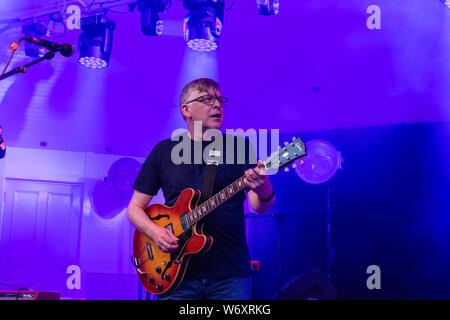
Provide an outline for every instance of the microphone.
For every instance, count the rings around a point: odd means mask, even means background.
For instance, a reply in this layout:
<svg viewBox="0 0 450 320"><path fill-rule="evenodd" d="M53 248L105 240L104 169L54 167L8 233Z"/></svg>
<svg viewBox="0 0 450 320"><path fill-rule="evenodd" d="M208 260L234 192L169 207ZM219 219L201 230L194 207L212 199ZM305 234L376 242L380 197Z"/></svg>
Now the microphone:
<svg viewBox="0 0 450 320"><path fill-rule="evenodd" d="M67 43L61 45L50 41L38 38L32 37L26 37L22 38L28 42L36 44L40 46L44 47L53 52L60 52L63 56L68 57L72 56L74 52L73 46Z"/></svg>

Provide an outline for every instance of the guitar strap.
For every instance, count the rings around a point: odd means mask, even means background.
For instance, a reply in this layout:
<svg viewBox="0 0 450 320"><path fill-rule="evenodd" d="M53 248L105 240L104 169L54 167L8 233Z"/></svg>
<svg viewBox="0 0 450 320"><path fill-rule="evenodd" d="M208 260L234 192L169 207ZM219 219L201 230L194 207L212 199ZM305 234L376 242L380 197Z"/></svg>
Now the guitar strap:
<svg viewBox="0 0 450 320"><path fill-rule="evenodd" d="M215 155L216 154L211 154L209 155L213 158L212 159L208 159L206 167L206 170L203 182L203 186L202 186L200 202L198 203L202 203L210 198L213 190L216 175L218 168L219 163L218 160L213 159Z"/></svg>

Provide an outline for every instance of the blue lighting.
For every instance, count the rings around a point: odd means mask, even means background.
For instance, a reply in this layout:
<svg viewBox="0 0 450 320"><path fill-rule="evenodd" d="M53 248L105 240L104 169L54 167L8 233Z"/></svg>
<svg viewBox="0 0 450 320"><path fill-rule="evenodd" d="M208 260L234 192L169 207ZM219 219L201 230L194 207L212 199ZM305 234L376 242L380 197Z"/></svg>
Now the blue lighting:
<svg viewBox="0 0 450 320"><path fill-rule="evenodd" d="M112 49L113 32L115 29L115 23L107 20L104 16L94 16L82 19L81 23L81 27L83 31L79 38L79 63L84 66L94 69L106 68L109 64L110 57Z"/></svg>
<svg viewBox="0 0 450 320"><path fill-rule="evenodd" d="M279 12L279 0L257 0L257 5L258 13L261 15L277 15Z"/></svg>
<svg viewBox="0 0 450 320"><path fill-rule="evenodd" d="M440 2L444 4L448 7L450 8L450 0L440 0Z"/></svg>
<svg viewBox="0 0 450 320"><path fill-rule="evenodd" d="M209 52L217 50L218 46L218 38L220 37L223 25L224 7L223 1L203 1L200 5L194 1L185 1L184 4L185 8L189 10L189 12L184 21L184 34L186 45L193 50L200 52Z"/></svg>
<svg viewBox="0 0 450 320"><path fill-rule="evenodd" d="M94 57L82 57L79 59L79 63L86 67L97 69L106 68L108 65L108 63L104 60L100 58Z"/></svg>
<svg viewBox="0 0 450 320"><path fill-rule="evenodd" d="M210 52L215 50L218 48L218 44L214 41L213 40L199 39L194 39L187 42L187 46L193 50L201 52Z"/></svg>

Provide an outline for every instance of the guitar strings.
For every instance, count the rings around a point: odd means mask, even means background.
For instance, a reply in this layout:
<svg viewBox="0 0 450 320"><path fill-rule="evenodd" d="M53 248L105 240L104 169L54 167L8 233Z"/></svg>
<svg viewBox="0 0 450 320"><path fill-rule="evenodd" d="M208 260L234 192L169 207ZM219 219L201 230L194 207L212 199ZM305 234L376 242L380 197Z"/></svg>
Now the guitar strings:
<svg viewBox="0 0 450 320"><path fill-rule="evenodd" d="M200 207L205 206L206 203L212 199L215 199L218 203L221 200L219 195L225 190L229 187L228 186L218 192L213 196L186 214L191 214L195 210L202 215L202 210L201 212ZM205 216L201 216L200 219L196 218L195 218L193 223L192 224L188 221L189 228L202 219ZM230 196L233 196L238 192L245 188L246 187L241 187L236 191L235 192L233 187L233 194ZM278 159L276 159L272 165L277 166L282 162ZM245 177L245 175L242 176L233 183ZM264 165L266 161L272 157L269 157L264 163ZM207 211L211 211L213 210L209 210ZM278 170L280 169L279 167Z"/></svg>

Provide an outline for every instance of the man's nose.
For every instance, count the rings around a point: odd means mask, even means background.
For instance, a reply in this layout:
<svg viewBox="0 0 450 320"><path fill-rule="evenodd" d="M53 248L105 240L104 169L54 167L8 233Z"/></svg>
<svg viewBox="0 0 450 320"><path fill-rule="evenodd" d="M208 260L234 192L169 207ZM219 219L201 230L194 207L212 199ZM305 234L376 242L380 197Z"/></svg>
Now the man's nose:
<svg viewBox="0 0 450 320"><path fill-rule="evenodd" d="M213 108L215 108L219 109L223 108L222 104L220 103L218 99L215 99L215 101L212 107Z"/></svg>

